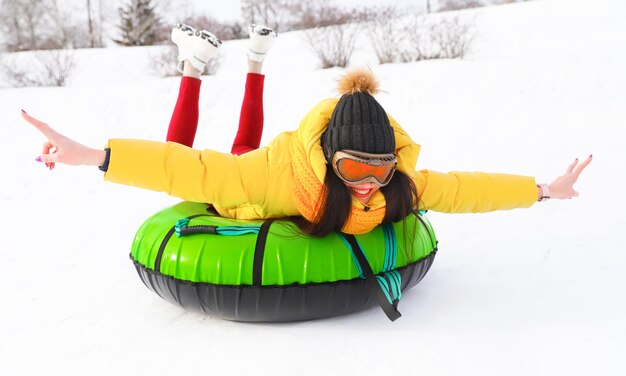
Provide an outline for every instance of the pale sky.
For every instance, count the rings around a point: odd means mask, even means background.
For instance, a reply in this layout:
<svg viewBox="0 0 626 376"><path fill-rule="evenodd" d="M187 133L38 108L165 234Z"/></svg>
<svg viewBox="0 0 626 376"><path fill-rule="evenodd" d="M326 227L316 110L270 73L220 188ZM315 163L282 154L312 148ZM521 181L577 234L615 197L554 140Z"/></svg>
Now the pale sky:
<svg viewBox="0 0 626 376"><path fill-rule="evenodd" d="M167 19L174 21L179 18L198 12L200 14L209 15L217 19L224 20L235 20L241 18L240 11L240 0L155 0L162 15ZM425 5L427 0L335 0L331 2L340 6L356 6L395 5L401 8L408 7L426 9ZM101 4L103 14L109 19L117 17L117 7L128 2L128 0L115 0L111 1L99 0L91 0L92 8L97 13L98 5ZM86 0L68 0L58 3L61 9L73 13L82 14L86 8ZM439 0L430 0L432 8L436 8Z"/></svg>
<svg viewBox="0 0 626 376"><path fill-rule="evenodd" d="M226 1L220 0L178 0L184 8L184 3L188 3L190 8L195 9L206 14L209 14L218 19L229 20L240 18L240 0L230 0ZM337 0L333 3L337 5L354 6L393 5L400 7L422 7L425 9L426 0L341 0ZM438 0L431 0L431 5L434 6Z"/></svg>

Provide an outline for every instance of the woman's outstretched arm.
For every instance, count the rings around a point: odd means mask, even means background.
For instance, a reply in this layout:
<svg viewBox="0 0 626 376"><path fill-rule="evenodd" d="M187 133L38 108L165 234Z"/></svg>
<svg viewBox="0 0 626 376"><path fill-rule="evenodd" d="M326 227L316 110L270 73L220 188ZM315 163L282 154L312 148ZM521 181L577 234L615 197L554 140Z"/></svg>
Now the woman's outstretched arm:
<svg viewBox="0 0 626 376"><path fill-rule="evenodd" d="M420 196L420 208L443 212L485 212L500 210L529 207L546 195L553 199L567 199L578 196L578 192L574 189L574 185L582 172L591 161L591 156L581 163L576 160L568 166L565 173L555 179L547 186L549 193L543 191L533 177L505 174L497 174L478 172L457 172L443 173L427 170L417 171L415 180Z"/></svg>
<svg viewBox="0 0 626 376"><path fill-rule="evenodd" d="M195 150L183 145L171 142L166 143L141 140L111 139L108 143L108 159L106 150L94 149L81 144L59 133L43 122L23 113L23 118L36 127L47 139L43 153L38 157L41 162L99 166L106 171L104 178L108 181L166 193L184 200L200 202L215 203L227 208L250 204L265 203L269 181L269 170L267 148L262 148L241 156L209 150Z"/></svg>
<svg viewBox="0 0 626 376"><path fill-rule="evenodd" d="M47 124L31 116L22 110L22 117L31 124L44 135L47 139L43 146L42 154L36 158L36 160L47 164L53 167L56 162L71 165L82 165L101 166L105 163L106 153L103 149L94 149L81 144L57 132Z"/></svg>

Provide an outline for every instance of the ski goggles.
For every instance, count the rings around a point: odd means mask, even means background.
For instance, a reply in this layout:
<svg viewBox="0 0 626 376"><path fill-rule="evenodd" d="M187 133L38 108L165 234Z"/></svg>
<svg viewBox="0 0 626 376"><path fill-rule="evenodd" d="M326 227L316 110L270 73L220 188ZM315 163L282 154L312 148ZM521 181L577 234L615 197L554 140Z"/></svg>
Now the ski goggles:
<svg viewBox="0 0 626 376"><path fill-rule="evenodd" d="M351 184L358 184L366 182L371 182L381 186L387 185L393 176L397 166L397 157L393 154L372 154L348 150L335 152L331 164L337 176L345 182Z"/></svg>

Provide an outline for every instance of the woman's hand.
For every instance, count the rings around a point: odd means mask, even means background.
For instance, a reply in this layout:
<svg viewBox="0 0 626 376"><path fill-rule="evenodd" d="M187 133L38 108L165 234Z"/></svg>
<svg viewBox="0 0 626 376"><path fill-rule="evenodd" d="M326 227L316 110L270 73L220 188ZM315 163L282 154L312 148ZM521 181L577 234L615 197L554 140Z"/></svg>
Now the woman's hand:
<svg viewBox="0 0 626 376"><path fill-rule="evenodd" d="M36 160L45 163L52 170L56 162L71 165L86 165L99 166L103 165L106 157L105 151L87 147L57 132L45 123L29 115L22 109L22 117L40 131L47 139L43 146L42 154Z"/></svg>
<svg viewBox="0 0 626 376"><path fill-rule="evenodd" d="M569 199L573 197L576 197L580 194L575 190L573 186L582 172L589 164L592 160L591 154L586 160L579 164L579 160L577 159L568 166L565 174L557 178L551 183L548 186L550 194L550 198L555 199Z"/></svg>

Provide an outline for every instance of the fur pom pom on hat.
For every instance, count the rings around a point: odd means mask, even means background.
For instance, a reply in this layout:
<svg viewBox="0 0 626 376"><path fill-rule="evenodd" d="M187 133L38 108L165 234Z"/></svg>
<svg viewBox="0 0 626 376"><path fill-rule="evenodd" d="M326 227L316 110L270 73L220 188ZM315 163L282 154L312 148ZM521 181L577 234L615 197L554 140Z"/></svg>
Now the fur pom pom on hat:
<svg viewBox="0 0 626 376"><path fill-rule="evenodd" d="M372 72L368 69L361 68L349 71L339 80L338 91L342 95L334 110L326 130L322 136L322 144L327 162L331 161L335 152L341 150L352 150L375 154L382 154L395 153L395 137L386 112L373 96L379 91L379 83Z"/></svg>
<svg viewBox="0 0 626 376"><path fill-rule="evenodd" d="M371 70L364 68L357 68L347 72L344 76L342 76L338 83L338 92L343 95L346 94L353 94L357 92L365 92L375 96L379 91L379 83Z"/></svg>

